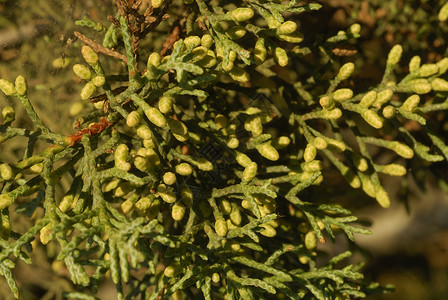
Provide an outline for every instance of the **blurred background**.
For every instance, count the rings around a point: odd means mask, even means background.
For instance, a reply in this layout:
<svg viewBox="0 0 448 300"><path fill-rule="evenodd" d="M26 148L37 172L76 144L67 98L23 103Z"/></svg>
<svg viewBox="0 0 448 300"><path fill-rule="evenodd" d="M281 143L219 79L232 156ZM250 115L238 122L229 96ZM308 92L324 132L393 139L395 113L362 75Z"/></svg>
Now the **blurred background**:
<svg viewBox="0 0 448 300"><path fill-rule="evenodd" d="M407 165L409 172L405 178L383 177L382 181L393 198L390 209L382 209L371 199L356 192L334 197L334 202L353 208L354 213L366 224L371 224L372 236L357 236L355 244L347 245L346 239L337 240L335 244L328 243L321 248L331 254L339 253L349 247L356 252L354 260L366 261L365 274L370 279L395 286L395 292L388 295L369 296L368 299L448 299L448 164L444 162L429 165L411 160ZM81 61L80 52L81 42L74 39L73 31L78 30L95 39L95 31L75 26L74 21L87 16L93 20L107 24L106 16L115 14L112 0L0 0L0 78L12 80L18 75L23 75L28 79L30 99L44 122L54 131L72 135L75 110L73 105L79 101L79 91L83 87L72 72L72 65ZM447 55L448 24L439 21L437 15L445 1L415 0L372 0L368 1L350 0L316 1L324 5L321 10L299 18L301 31L307 36L322 38L333 36L340 30L346 30L352 23L359 23L362 27L360 39L333 46L331 50L334 60L340 65L348 61L355 62L356 73L348 84L361 92L380 82L389 49L398 42L403 48L402 68L397 70L399 76L407 72L407 63L413 55L420 55L423 63L436 62ZM74 289L63 270L51 260L56 254L57 249L37 247L33 259L34 265L17 264L16 272L23 299L60 299L61 291ZM0 147L0 161L11 162L22 156L23 141L15 139ZM0 94L0 108L9 105L15 108L18 116L16 123L31 129L33 125L14 100ZM448 142L448 118L446 113L439 113L431 117L431 125L444 135ZM115 299L113 290L106 281L98 293L99 299ZM0 278L0 300L12 299L5 281ZM24 220L11 220L19 233ZM378 153L376 158L387 160L386 154ZM416 125L409 121L409 129Z"/></svg>

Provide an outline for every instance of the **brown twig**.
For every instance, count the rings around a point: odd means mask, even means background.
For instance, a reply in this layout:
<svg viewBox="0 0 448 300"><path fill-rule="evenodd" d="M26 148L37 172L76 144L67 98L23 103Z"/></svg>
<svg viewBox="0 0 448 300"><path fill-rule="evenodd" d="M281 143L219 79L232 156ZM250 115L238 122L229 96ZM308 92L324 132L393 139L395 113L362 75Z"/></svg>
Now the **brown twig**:
<svg viewBox="0 0 448 300"><path fill-rule="evenodd" d="M74 33L76 37L92 48L95 52L99 52L104 54L121 60L127 64L127 60L126 56L113 50L104 47L98 44L94 41L88 38L79 32L75 31Z"/></svg>
<svg viewBox="0 0 448 300"><path fill-rule="evenodd" d="M160 55L163 56L170 50L173 48L174 43L178 40L179 40L180 32L181 31L180 26L176 24L173 29L171 33L166 40L162 45L163 48L162 49Z"/></svg>

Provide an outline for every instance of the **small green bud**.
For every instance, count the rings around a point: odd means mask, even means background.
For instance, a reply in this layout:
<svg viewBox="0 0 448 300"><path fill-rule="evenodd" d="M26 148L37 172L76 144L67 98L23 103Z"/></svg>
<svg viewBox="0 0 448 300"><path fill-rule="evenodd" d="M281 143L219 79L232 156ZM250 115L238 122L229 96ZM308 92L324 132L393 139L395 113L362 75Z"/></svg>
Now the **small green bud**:
<svg viewBox="0 0 448 300"><path fill-rule="evenodd" d="M445 80L440 78L436 78L431 82L431 86L434 91L440 91L444 92L448 91L448 81Z"/></svg>
<svg viewBox="0 0 448 300"><path fill-rule="evenodd" d="M387 65L392 66L397 64L400 60L402 55L403 49L401 45L398 44L394 46L389 53L387 61Z"/></svg>
<svg viewBox="0 0 448 300"><path fill-rule="evenodd" d="M426 79L414 79L416 80L411 80L408 84L413 92L417 93L418 94L424 94L428 93L432 90L432 86L431 85Z"/></svg>
<svg viewBox="0 0 448 300"><path fill-rule="evenodd" d="M155 52L154 52L149 55L147 63L148 66L151 65L155 67L158 67L161 63L161 57L159 53Z"/></svg>
<svg viewBox="0 0 448 300"><path fill-rule="evenodd" d="M425 64L421 66L419 70L419 76L422 77L428 77L435 74L439 72L439 69L437 65L435 64Z"/></svg>
<svg viewBox="0 0 448 300"><path fill-rule="evenodd" d="M212 36L209 34L204 34L201 38L201 45L207 48L209 48L213 45L214 41Z"/></svg>
<svg viewBox="0 0 448 300"><path fill-rule="evenodd" d="M193 194L191 190L188 186L189 185L184 184L181 188L181 199L184 204L189 207L193 204Z"/></svg>
<svg viewBox="0 0 448 300"><path fill-rule="evenodd" d="M80 95L82 100L88 100L93 94L96 90L96 87L92 81L88 81L90 82L87 82L81 91Z"/></svg>
<svg viewBox="0 0 448 300"><path fill-rule="evenodd" d="M230 219L233 224L237 226L241 225L242 219L241 213L239 209L235 207L234 207L231 212L229 216Z"/></svg>
<svg viewBox="0 0 448 300"><path fill-rule="evenodd" d="M239 145L239 141L235 136L231 136L228 140L226 144L230 149L234 149L238 147Z"/></svg>
<svg viewBox="0 0 448 300"><path fill-rule="evenodd" d="M382 113L385 118L389 119L394 117L396 113L396 110L394 106L390 105L386 106L383 110Z"/></svg>
<svg viewBox="0 0 448 300"><path fill-rule="evenodd" d="M320 106L321 105L324 109L328 110L333 108L335 103L332 97L326 96L324 96L319 99Z"/></svg>
<svg viewBox="0 0 448 300"><path fill-rule="evenodd" d="M444 58L435 64L438 66L439 70L438 74L441 75L445 74L448 69L448 58Z"/></svg>
<svg viewBox="0 0 448 300"><path fill-rule="evenodd" d="M105 82L105 77L103 76L96 76L92 79L92 83L93 82L95 86L100 87L101 87L105 84L106 80Z"/></svg>
<svg viewBox="0 0 448 300"><path fill-rule="evenodd" d="M4 119L4 123L10 123L15 120L15 111L11 106L7 106L2 109L2 116Z"/></svg>
<svg viewBox="0 0 448 300"><path fill-rule="evenodd" d="M259 227L263 227L265 229L261 231L260 230L260 234L267 237L275 237L277 232L276 233L275 227L274 229L271 225L264 223L259 225L261 226Z"/></svg>
<svg viewBox="0 0 448 300"><path fill-rule="evenodd" d="M367 109L363 111L361 115L362 117L368 124L377 129L379 129L383 127L383 122L381 118L372 110Z"/></svg>
<svg viewBox="0 0 448 300"><path fill-rule="evenodd" d="M266 142L256 147L257 150L260 154L261 155L267 159L272 160L270 161L275 161L279 159L279 154L277 150L272 146L271 142Z"/></svg>
<svg viewBox="0 0 448 300"><path fill-rule="evenodd" d="M227 119L224 115L220 114L216 115L214 120L216 125L221 128L225 128L227 124Z"/></svg>
<svg viewBox="0 0 448 300"><path fill-rule="evenodd" d="M245 167L242 177L242 181L245 182L250 182L256 175L258 169L258 165L255 162L251 162L247 167Z"/></svg>
<svg viewBox="0 0 448 300"><path fill-rule="evenodd" d="M375 107L379 108L384 104L386 103L392 98L393 94L393 90L391 89L385 89L377 94L376 100L375 103Z"/></svg>
<svg viewBox="0 0 448 300"><path fill-rule="evenodd" d="M169 188L167 188L165 184L159 184L158 188L157 186L157 191L158 195L162 198L162 200L168 203L175 203L177 199L175 193Z"/></svg>
<svg viewBox="0 0 448 300"><path fill-rule="evenodd" d="M144 198L140 198L135 204L135 206L139 211L144 212L151 207L152 203L152 199L149 197L142 197Z"/></svg>
<svg viewBox="0 0 448 300"><path fill-rule="evenodd" d="M172 210L171 214L172 218L176 221L181 221L185 215L186 209L186 208L182 203L178 201L172 206Z"/></svg>
<svg viewBox="0 0 448 300"><path fill-rule="evenodd" d="M27 82L25 77L21 75L18 75L15 81L15 88L18 94L21 95L25 95L27 91Z"/></svg>
<svg viewBox="0 0 448 300"><path fill-rule="evenodd" d="M71 59L66 57L58 57L52 61L52 66L57 69L63 69L67 67L68 67L71 62Z"/></svg>
<svg viewBox="0 0 448 300"><path fill-rule="evenodd" d="M129 149L127 145L125 144L121 144L119 145L118 145L114 153L114 159L116 162L125 161L128 159L129 153Z"/></svg>
<svg viewBox="0 0 448 300"><path fill-rule="evenodd" d="M129 113L126 119L126 122L127 126L131 127L135 127L139 125L141 121L142 116L141 115L138 111L133 111Z"/></svg>
<svg viewBox="0 0 448 300"><path fill-rule="evenodd" d="M69 111L70 116L75 116L81 113L83 110L85 106L86 105L82 102L75 102L70 106Z"/></svg>
<svg viewBox="0 0 448 300"><path fill-rule="evenodd" d="M132 198L128 198L123 202L121 203L120 208L122 213L124 214L128 214L131 210L133 208L134 204L132 200Z"/></svg>
<svg viewBox="0 0 448 300"><path fill-rule="evenodd" d="M334 100L339 101L344 101L352 98L353 96L353 92L352 90L347 88L342 88L344 89L339 89L334 92L333 96Z"/></svg>
<svg viewBox="0 0 448 300"><path fill-rule="evenodd" d="M303 165L303 169L305 172L309 172L311 173L322 170L323 168L323 166L322 161L317 160L313 160L309 162L305 162Z"/></svg>
<svg viewBox="0 0 448 300"><path fill-rule="evenodd" d="M316 235L313 231L309 231L305 236L304 241L306 249L307 249L311 251L316 249L317 245L317 239Z"/></svg>
<svg viewBox="0 0 448 300"><path fill-rule="evenodd" d="M73 66L73 70L75 74L75 75L82 79L86 80L90 80L92 76L92 72L91 71L87 66L80 64L76 64Z"/></svg>
<svg viewBox="0 0 448 300"><path fill-rule="evenodd" d="M260 64L265 61L267 55L267 51L265 47L265 39L263 38L259 38L256 43L254 49L254 57L257 64Z"/></svg>
<svg viewBox="0 0 448 300"><path fill-rule="evenodd" d="M403 110L411 112L415 110L420 101L420 97L417 95L411 95L411 96L407 98L401 106L401 107Z"/></svg>
<svg viewBox="0 0 448 300"><path fill-rule="evenodd" d="M167 122L164 116L158 109L154 107L151 107L145 111L145 114L150 122L159 127L162 128L166 125Z"/></svg>
<svg viewBox="0 0 448 300"><path fill-rule="evenodd" d="M349 169L347 169L343 174L344 177L349 184L352 188L356 189L361 187L361 181L357 175Z"/></svg>
<svg viewBox="0 0 448 300"><path fill-rule="evenodd" d="M305 149L304 152L304 158L305 162L310 162L314 160L316 156L317 152L317 150L315 146L311 144L308 144Z"/></svg>
<svg viewBox="0 0 448 300"><path fill-rule="evenodd" d="M359 171L364 172L367 170L369 165L368 164L367 160L363 157L359 155L354 155L353 162L354 165Z"/></svg>
<svg viewBox="0 0 448 300"><path fill-rule="evenodd" d="M260 117L253 117L247 119L244 124L244 128L248 131L252 133L254 137L258 136L262 134L263 130L262 122Z"/></svg>
<svg viewBox="0 0 448 300"><path fill-rule="evenodd" d="M4 163L0 165L0 174L1 178L5 180L9 180L13 178L14 174L14 173L12 169L9 164L5 163Z"/></svg>
<svg viewBox="0 0 448 300"><path fill-rule="evenodd" d="M160 112L162 112L164 114L170 112L173 106L174 100L174 98L170 96L165 96L161 98L160 99L158 105Z"/></svg>
<svg viewBox="0 0 448 300"><path fill-rule="evenodd" d="M281 136L272 141L274 142L272 144L276 149L280 150L285 148L289 145L291 141L289 137L285 136Z"/></svg>
<svg viewBox="0 0 448 300"><path fill-rule="evenodd" d="M147 140L152 139L152 137L153 135L151 130L147 125L143 124L139 126L138 127L136 132L139 137L145 140Z"/></svg>
<svg viewBox="0 0 448 300"><path fill-rule="evenodd" d="M226 236L226 235L228 231L228 227L226 222L223 218L219 218L215 223L215 230L217 234L217 235L222 237Z"/></svg>
<svg viewBox="0 0 448 300"><path fill-rule="evenodd" d="M181 142L183 142L187 141L189 137L188 132L188 130L186 126L182 121L169 118L168 119L168 124L172 133L175 138Z"/></svg>
<svg viewBox="0 0 448 300"><path fill-rule="evenodd" d="M445 3L440 10L438 16L439 21L443 22L447 20L448 18L448 3Z"/></svg>
<svg viewBox="0 0 448 300"><path fill-rule="evenodd" d="M278 38L287 42L292 43L299 43L303 41L304 37L302 33L300 32L294 32L290 34L282 34L278 35Z"/></svg>
<svg viewBox="0 0 448 300"><path fill-rule="evenodd" d="M164 1L165 0L151 0L152 7L155 8L159 8L163 5Z"/></svg>
<svg viewBox="0 0 448 300"><path fill-rule="evenodd" d="M413 157L414 155L414 151L408 146L399 142L394 142L393 149L397 154L404 158L409 159Z"/></svg>
<svg viewBox="0 0 448 300"><path fill-rule="evenodd" d="M274 53L274 58L279 65L283 67L284 67L288 64L289 60L288 56L286 52L283 48L279 47L276 47Z"/></svg>
<svg viewBox="0 0 448 300"><path fill-rule="evenodd" d="M51 223L49 223L40 230L40 240L43 245L44 245L48 244L51 240L51 236L53 227L53 224Z"/></svg>
<svg viewBox="0 0 448 300"><path fill-rule="evenodd" d="M367 108L371 106L376 100L377 96L377 92L375 91L370 91L364 95L361 100L359 104L359 105Z"/></svg>
<svg viewBox="0 0 448 300"><path fill-rule="evenodd" d="M0 79L0 88L5 95L8 96L9 96L16 92L16 91L15 87L13 83L9 81L4 79Z"/></svg>
<svg viewBox="0 0 448 300"><path fill-rule="evenodd" d="M238 152L238 154L236 156L236 160L242 167L246 167L250 165L249 164L253 163L252 162L250 158L245 154L240 152Z"/></svg>
<svg viewBox="0 0 448 300"><path fill-rule="evenodd" d="M242 22L250 20L254 15L254 11L250 8L238 8L230 12L232 19L237 22Z"/></svg>
<svg viewBox="0 0 448 300"><path fill-rule="evenodd" d="M250 75L243 69L239 67L235 66L229 73L233 80L241 82L246 82L250 81Z"/></svg>
<svg viewBox="0 0 448 300"><path fill-rule="evenodd" d="M82 56L89 65L93 66L97 64L99 60L97 53L90 47L88 46L83 46L81 49Z"/></svg>
<svg viewBox="0 0 448 300"><path fill-rule="evenodd" d="M357 23L356 23L354 24L353 24L348 28L347 33L354 35L359 34L361 30L361 25Z"/></svg>
<svg viewBox="0 0 448 300"><path fill-rule="evenodd" d="M220 275L217 273L213 273L212 276L212 278L211 278L214 283L219 283L220 281Z"/></svg>
<svg viewBox="0 0 448 300"><path fill-rule="evenodd" d="M377 186L376 189L376 199L380 205L384 208L386 208L390 206L390 200L389 196L385 190L380 186Z"/></svg>
<svg viewBox="0 0 448 300"><path fill-rule="evenodd" d="M183 176L188 176L192 174L193 173L193 169L190 164L186 163L181 163L177 165L176 165L175 169L176 173L177 173Z"/></svg>
<svg viewBox="0 0 448 300"><path fill-rule="evenodd" d="M175 277L178 273L179 275L180 269L180 264L177 262L170 264L169 266L165 268L164 272L164 276L169 277Z"/></svg>
<svg viewBox="0 0 448 300"><path fill-rule="evenodd" d="M185 46L193 48L199 46L201 43L201 38L198 36L189 36L185 38L184 41Z"/></svg>
<svg viewBox="0 0 448 300"><path fill-rule="evenodd" d="M72 194L66 194L68 195L64 195L59 204L58 207L62 212L66 212L71 208L73 201L74 203L75 198L76 197Z"/></svg>
<svg viewBox="0 0 448 300"><path fill-rule="evenodd" d="M312 143L314 147L320 150L326 149L328 145L327 141L323 138L321 137L317 137L313 139Z"/></svg>
<svg viewBox="0 0 448 300"><path fill-rule="evenodd" d="M373 198L376 196L375 187L372 182L369 175L363 174L361 176L362 188L364 192L368 195Z"/></svg>
<svg viewBox="0 0 448 300"><path fill-rule="evenodd" d="M232 209L231 204L228 200L224 199L221 202L220 200L219 206L220 210L223 215L229 215L231 213Z"/></svg>
<svg viewBox="0 0 448 300"><path fill-rule="evenodd" d="M381 167L380 172L393 176L404 176L406 173L407 172L405 167L401 165L397 164L389 164Z"/></svg>
<svg viewBox="0 0 448 300"><path fill-rule="evenodd" d="M122 182L118 184L114 191L114 196L117 197L122 197L127 194L134 190L134 187L128 182Z"/></svg>
<svg viewBox="0 0 448 300"><path fill-rule="evenodd" d="M281 24L274 16L270 15L269 17L265 19L269 28L270 29L274 29L278 28Z"/></svg>
<svg viewBox="0 0 448 300"><path fill-rule="evenodd" d="M353 63L351 62L344 64L340 69L336 78L337 78L337 80L341 81L345 80L349 78L353 72L355 67Z"/></svg>
<svg viewBox="0 0 448 300"><path fill-rule="evenodd" d="M172 172L166 172L163 176L163 182L167 185L173 185L176 181L176 175Z"/></svg>
<svg viewBox="0 0 448 300"><path fill-rule="evenodd" d="M415 74L419 71L421 62L421 58L419 56L416 56L412 57L409 63L409 71L411 74Z"/></svg>
<svg viewBox="0 0 448 300"><path fill-rule="evenodd" d="M235 40L242 38L246 33L246 29L242 26L237 25L230 28L226 31L226 34L230 39Z"/></svg>
<svg viewBox="0 0 448 300"><path fill-rule="evenodd" d="M330 120L334 120L338 119L342 116L342 112L339 108L335 108L331 110L323 110L322 113L322 117L325 119Z"/></svg>
<svg viewBox="0 0 448 300"><path fill-rule="evenodd" d="M276 29L277 33L278 34L283 35L287 35L292 33L296 31L297 29L297 24L293 21L287 21L282 24Z"/></svg>

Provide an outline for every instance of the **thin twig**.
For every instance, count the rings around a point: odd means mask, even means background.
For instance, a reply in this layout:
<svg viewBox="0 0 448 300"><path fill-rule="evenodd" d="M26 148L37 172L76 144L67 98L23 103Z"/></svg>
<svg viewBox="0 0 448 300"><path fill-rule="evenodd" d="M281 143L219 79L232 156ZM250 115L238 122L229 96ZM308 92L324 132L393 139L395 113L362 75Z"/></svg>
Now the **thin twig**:
<svg viewBox="0 0 448 300"><path fill-rule="evenodd" d="M96 52L100 52L108 56L110 56L121 60L127 64L127 60L126 56L113 50L104 47L98 44L94 41L88 38L79 32L75 31L74 33L76 37L77 37L90 47Z"/></svg>

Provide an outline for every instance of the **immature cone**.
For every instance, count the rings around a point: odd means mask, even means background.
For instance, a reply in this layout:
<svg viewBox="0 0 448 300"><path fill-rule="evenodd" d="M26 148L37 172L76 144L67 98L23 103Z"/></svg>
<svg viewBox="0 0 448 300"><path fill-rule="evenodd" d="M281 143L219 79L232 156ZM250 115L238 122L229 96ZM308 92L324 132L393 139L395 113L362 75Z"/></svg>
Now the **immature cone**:
<svg viewBox="0 0 448 300"><path fill-rule="evenodd" d="M387 65L396 65L400 60L402 55L403 49L401 45L395 45L391 50L389 53L387 61Z"/></svg>
<svg viewBox="0 0 448 300"><path fill-rule="evenodd" d="M283 48L279 47L276 47L274 53L274 58L279 65L283 67L287 65L289 60L288 56L286 52Z"/></svg>
<svg viewBox="0 0 448 300"><path fill-rule="evenodd" d="M448 3L445 3L440 10L438 16L439 21L443 22L447 20L448 18Z"/></svg>
<svg viewBox="0 0 448 300"><path fill-rule="evenodd" d="M180 202L179 201L175 203L172 208L172 218L176 221L181 221L183 218L185 214L186 210L185 206Z"/></svg>
<svg viewBox="0 0 448 300"><path fill-rule="evenodd" d="M15 81L15 88L18 94L21 95L25 95L27 91L27 82L25 77L21 75L18 75Z"/></svg>
<svg viewBox="0 0 448 300"><path fill-rule="evenodd" d="M401 107L403 110L411 112L415 110L420 101L420 97L417 95L413 95L409 97L408 97L401 106Z"/></svg>
<svg viewBox="0 0 448 300"><path fill-rule="evenodd" d="M162 128L166 125L166 120L164 116L158 109L154 107L151 107L145 111L145 114L150 122L159 127Z"/></svg>
<svg viewBox="0 0 448 300"><path fill-rule="evenodd" d="M127 126L131 127L135 127L139 125L142 117L140 113L136 111L131 111L133 112L130 112L126 119L126 122Z"/></svg>
<svg viewBox="0 0 448 300"><path fill-rule="evenodd" d="M9 96L16 92L16 91L15 87L13 83L9 81L4 79L0 79L0 88L5 95L8 96Z"/></svg>
<svg viewBox="0 0 448 300"><path fill-rule="evenodd" d="M176 173L177 173L183 176L188 176L192 174L193 170L193 168L187 163L181 163L175 167Z"/></svg>
<svg viewBox="0 0 448 300"><path fill-rule="evenodd" d="M362 114L361 114L363 118L368 124L377 129L379 129L383 127L383 122L381 118L372 110L368 110L363 111Z"/></svg>
<svg viewBox="0 0 448 300"><path fill-rule="evenodd" d="M448 91L448 81L445 80L440 78L436 78L431 82L431 86L434 91L440 91L444 92Z"/></svg>
<svg viewBox="0 0 448 300"><path fill-rule="evenodd" d="M375 91L370 91L364 95L361 100L359 104L359 105L367 108L373 104L376 100L377 96L377 92Z"/></svg>
<svg viewBox="0 0 448 300"><path fill-rule="evenodd" d="M91 71L87 66L80 64L75 64L73 67L73 72L74 70L75 75L84 80L90 80L92 76L92 72Z"/></svg>
<svg viewBox="0 0 448 300"><path fill-rule="evenodd" d="M412 75L413 72L414 74L418 72L420 67L421 62L421 58L419 56L416 56L412 57L409 63L409 71Z"/></svg>
<svg viewBox="0 0 448 300"><path fill-rule="evenodd" d="M279 154L277 150L271 145L271 142L266 142L256 147L257 151L264 157L272 161L275 161L279 159Z"/></svg>
<svg viewBox="0 0 448 300"><path fill-rule="evenodd" d="M11 106L7 106L2 109L2 116L4 119L4 123L9 123L15 120L15 111Z"/></svg>
<svg viewBox="0 0 448 300"><path fill-rule="evenodd" d="M254 15L254 11L250 8L238 8L230 12L231 16L234 21L240 22L247 21L253 17Z"/></svg>
<svg viewBox="0 0 448 300"><path fill-rule="evenodd" d="M267 50L265 47L265 42L264 38L259 38L256 43L254 49L254 57L257 64L260 64L265 61L267 54Z"/></svg>
<svg viewBox="0 0 448 300"><path fill-rule="evenodd" d="M99 60L97 53L90 47L88 46L84 46L81 48L81 52L83 57L88 64L92 66L97 64Z"/></svg>
<svg viewBox="0 0 448 300"><path fill-rule="evenodd" d="M286 35L291 34L297 30L297 25L295 22L291 21L287 21L282 24L276 29L277 33L281 35Z"/></svg>
<svg viewBox="0 0 448 300"><path fill-rule="evenodd" d="M160 99L158 105L159 109L161 113L165 114L171 111L174 102L174 98L170 96L165 96L161 98Z"/></svg>
<svg viewBox="0 0 448 300"><path fill-rule="evenodd" d="M87 82L81 91L80 95L82 100L88 100L93 94L96 90L96 87L92 81L88 81L90 82Z"/></svg>
<svg viewBox="0 0 448 300"><path fill-rule="evenodd" d="M258 166L255 162L251 162L245 169L243 173L242 180L244 182L248 182L252 180L256 175L258 167Z"/></svg>
<svg viewBox="0 0 448 300"><path fill-rule="evenodd" d="M345 80L349 78L353 72L355 67L353 63L349 62L349 63L344 64L339 71L339 72L336 78L341 81Z"/></svg>
<svg viewBox="0 0 448 300"><path fill-rule="evenodd" d="M226 236L227 232L228 232L228 228L227 223L224 219L220 218L221 219L216 220L215 225L215 230L217 234L218 235L222 237Z"/></svg>
<svg viewBox="0 0 448 300"><path fill-rule="evenodd" d="M0 174L1 178L5 180L9 180L13 178L14 174L14 173L12 169L9 164L5 163L4 163L0 165Z"/></svg>
<svg viewBox="0 0 448 300"><path fill-rule="evenodd" d="M339 89L334 92L333 96L334 100L339 101L344 101L352 98L353 96L353 92L352 90L347 88L342 88L344 89Z"/></svg>

